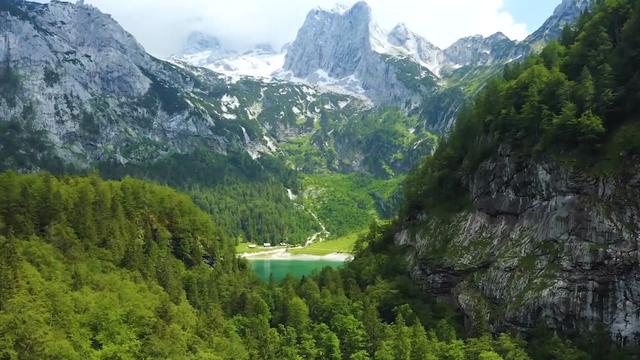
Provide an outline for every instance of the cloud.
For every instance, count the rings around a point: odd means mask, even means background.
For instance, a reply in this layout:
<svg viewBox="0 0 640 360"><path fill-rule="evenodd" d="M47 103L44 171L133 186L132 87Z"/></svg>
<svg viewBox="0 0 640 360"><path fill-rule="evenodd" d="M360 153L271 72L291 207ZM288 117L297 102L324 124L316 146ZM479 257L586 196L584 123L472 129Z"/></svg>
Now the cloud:
<svg viewBox="0 0 640 360"><path fill-rule="evenodd" d="M240 50L248 48L258 43L272 43L276 48L294 40L298 29L311 9L318 6L332 8L337 0L84 0L110 14L140 41L148 51L157 56L165 57L178 51L189 32L199 30L216 35L228 47ZM504 0L368 0L376 20L385 28L389 29L399 22L404 22L413 30L439 46L445 47L461 37L477 34L489 35L500 30L513 39L523 39L529 31L526 24L517 23L504 7ZM347 5L356 1L346 1Z"/></svg>

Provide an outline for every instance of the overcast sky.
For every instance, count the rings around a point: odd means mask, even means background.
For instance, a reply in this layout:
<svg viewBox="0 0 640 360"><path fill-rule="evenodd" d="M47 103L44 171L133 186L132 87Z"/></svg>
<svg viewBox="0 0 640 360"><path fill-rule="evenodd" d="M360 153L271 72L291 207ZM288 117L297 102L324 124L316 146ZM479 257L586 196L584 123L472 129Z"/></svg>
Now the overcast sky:
<svg viewBox="0 0 640 360"><path fill-rule="evenodd" d="M140 41L150 53L160 57L166 57L178 51L189 32L199 30L218 36L226 47L243 50L259 43L271 43L275 49L294 39L308 12L315 7L332 8L336 5L336 0L84 0L110 14ZM476 34L490 35L500 30L513 39L521 39L540 26L561 0L368 0L376 20L384 28L389 29L399 22L405 22L410 29L422 35L440 47L445 47L461 37ZM339 3L350 5L356 1L350 0Z"/></svg>

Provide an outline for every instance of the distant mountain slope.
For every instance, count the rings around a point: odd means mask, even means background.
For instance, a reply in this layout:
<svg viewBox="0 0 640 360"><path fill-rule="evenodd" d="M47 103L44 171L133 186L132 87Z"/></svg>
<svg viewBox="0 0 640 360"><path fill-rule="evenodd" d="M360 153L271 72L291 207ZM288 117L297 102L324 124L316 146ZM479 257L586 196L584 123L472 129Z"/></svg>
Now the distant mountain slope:
<svg viewBox="0 0 640 360"><path fill-rule="evenodd" d="M285 53L275 51L269 44L263 44L257 45L254 49L240 53L224 48L216 37L199 32L193 32L189 36L182 51L178 54L171 56L172 61L183 61L195 66L204 67L219 73L232 77L239 78L245 76L267 79L271 78L274 73L283 67L284 61Z"/></svg>
<svg viewBox="0 0 640 360"><path fill-rule="evenodd" d="M332 91L366 97L379 107L392 106L400 107L407 113L420 114L427 128L442 133L450 128L461 105L480 88L488 78L499 73L505 64L524 58L549 41L558 37L563 27L574 22L581 13L589 8L589 0L565 0L539 30L522 42L513 41L500 32L485 38L479 35L462 38L446 49L439 48L401 23L387 33L377 25L366 2L358 2L350 8L340 7L330 10L316 8L309 13L295 40L282 52L276 54L251 51L241 55L220 50L219 43L207 50L191 52L178 57L195 65L234 75L264 76L315 85ZM202 35L194 34L187 42L191 42ZM283 67L274 70L279 63Z"/></svg>
<svg viewBox="0 0 640 360"><path fill-rule="evenodd" d="M350 92L364 95L378 105L392 105L407 109L413 109L421 100L422 93L431 93L437 89L437 77L428 69L421 66L406 56L391 59L389 55L377 52L376 49L390 47L383 33L373 21L370 7L364 2L358 2L351 8L345 11L315 9L308 15L295 40L288 49L283 70L276 76L290 80L303 79L308 82L326 87L340 87ZM403 69L404 64L412 69ZM406 82L410 77L411 83ZM406 79L401 78L406 75Z"/></svg>
<svg viewBox="0 0 640 360"><path fill-rule="evenodd" d="M124 30L110 17L90 6L54 1L48 4L13 1L0 4L0 60L9 86L2 86L0 97L0 114L3 120L42 131L56 154L65 161L82 167L99 160L116 159L121 162L136 162L149 161L173 152L188 152L202 147L223 154L230 151L248 151L254 157L275 151L276 143L296 134L312 131L307 125L319 120L321 112L356 112L366 106L354 97L320 92L306 85L248 79L233 81L218 74L184 65L178 66L153 58Z"/></svg>

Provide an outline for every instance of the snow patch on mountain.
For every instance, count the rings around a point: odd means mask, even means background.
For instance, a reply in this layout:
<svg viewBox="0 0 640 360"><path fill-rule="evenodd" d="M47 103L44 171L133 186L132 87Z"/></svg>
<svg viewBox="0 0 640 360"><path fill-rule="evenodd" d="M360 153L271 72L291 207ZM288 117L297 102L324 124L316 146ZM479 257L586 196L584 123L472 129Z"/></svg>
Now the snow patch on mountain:
<svg viewBox="0 0 640 360"><path fill-rule="evenodd" d="M234 81L246 76L261 78L266 81L284 81L302 83L313 86L323 92L332 92L356 96L378 106L397 105L404 109L409 110L419 106L426 94L432 94L436 87L445 86L448 78L455 70L464 67L490 66L509 63L527 56L537 46L556 36L563 25L575 21L578 15L587 9L592 0L564 0L544 26L523 42L513 41L500 32L487 37L478 35L462 38L446 49L439 48L401 22L388 32L374 21L369 5L362 0L350 7L340 4L331 9L316 8L309 12L294 41L276 52L269 46L257 46L253 49L242 53L226 49L215 37L197 32L189 36L184 51L174 58L196 66L204 67L228 76Z"/></svg>
<svg viewBox="0 0 640 360"><path fill-rule="evenodd" d="M276 52L269 44L261 44L257 45L252 49L241 53L225 48L216 37L199 32L194 32L188 37L182 52L171 57L173 61L183 61L194 66L203 67L236 79L240 77L247 76L258 78L268 79L272 78L272 74L282 68L285 60L285 51Z"/></svg>

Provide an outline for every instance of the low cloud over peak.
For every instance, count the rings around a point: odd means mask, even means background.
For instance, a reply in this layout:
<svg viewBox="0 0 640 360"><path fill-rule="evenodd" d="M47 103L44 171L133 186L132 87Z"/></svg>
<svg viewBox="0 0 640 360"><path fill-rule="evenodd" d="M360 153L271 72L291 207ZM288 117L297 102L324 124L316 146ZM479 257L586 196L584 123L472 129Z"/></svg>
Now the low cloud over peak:
<svg viewBox="0 0 640 360"><path fill-rule="evenodd" d="M164 57L179 51L188 34L195 30L216 35L226 47L243 50L260 43L269 43L278 48L294 39L308 12L316 7L333 8L336 4L336 0L180 0L84 0L89 3L112 15L154 55ZM522 39L530 32L526 24L519 23L504 9L504 0L368 0L375 19L385 28L389 29L401 22L440 47L446 47L459 38L474 34L488 35L500 31L513 39ZM356 1L339 1L346 6L353 5Z"/></svg>

